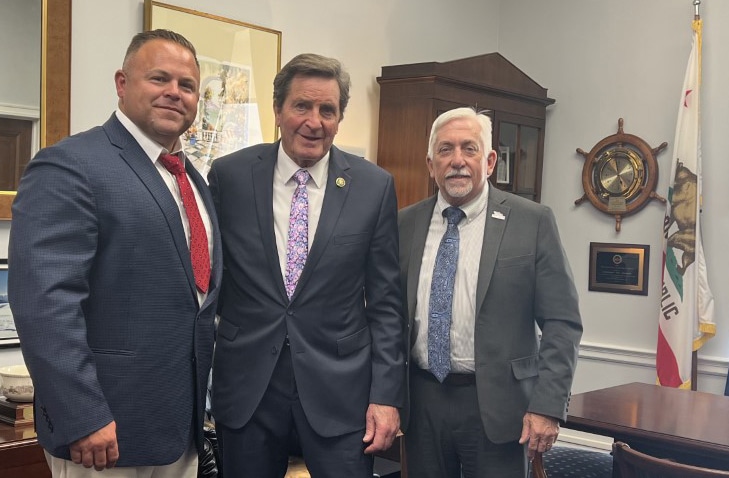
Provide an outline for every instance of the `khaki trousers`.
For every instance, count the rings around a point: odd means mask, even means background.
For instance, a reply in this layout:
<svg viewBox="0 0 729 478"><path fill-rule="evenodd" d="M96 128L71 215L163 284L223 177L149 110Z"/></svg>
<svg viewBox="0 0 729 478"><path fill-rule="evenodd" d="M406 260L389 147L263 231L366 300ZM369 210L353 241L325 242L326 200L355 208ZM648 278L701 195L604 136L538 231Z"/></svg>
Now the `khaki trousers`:
<svg viewBox="0 0 729 478"><path fill-rule="evenodd" d="M193 444L189 449L175 462L169 465L157 466L124 467L114 468L97 471L93 468L86 468L82 465L73 463L72 461L54 457L45 450L45 455L53 478L197 478L198 459L197 450Z"/></svg>

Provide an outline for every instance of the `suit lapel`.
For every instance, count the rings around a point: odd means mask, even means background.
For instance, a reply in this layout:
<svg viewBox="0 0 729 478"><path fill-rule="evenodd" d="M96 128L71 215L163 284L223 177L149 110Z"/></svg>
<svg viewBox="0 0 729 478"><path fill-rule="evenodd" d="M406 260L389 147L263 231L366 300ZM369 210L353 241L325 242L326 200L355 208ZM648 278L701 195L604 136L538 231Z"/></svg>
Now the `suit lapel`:
<svg viewBox="0 0 729 478"><path fill-rule="evenodd" d="M437 195L431 197L428 201L422 204L417 210L413 211L414 216L410 225L412 231L408 233L410 250L408 255L407 276L407 301L409 317L410 321L414 320L421 267L424 252L424 248L433 212L437 199Z"/></svg>
<svg viewBox="0 0 729 478"><path fill-rule="evenodd" d="M510 207L505 204L506 196L500 191L494 187L490 186L482 250L479 268L476 296L476 312L480 311L493 274L500 245L502 241L506 224L509 219Z"/></svg>
<svg viewBox="0 0 729 478"><path fill-rule="evenodd" d="M195 285L189 251L178 206L155 166L133 137L119 121L113 113L111 118L103 126L112 144L120 149L120 156L134 172L150 193L160 208L170 229L174 244L186 273L192 292L195 293Z"/></svg>
<svg viewBox="0 0 729 478"><path fill-rule="evenodd" d="M263 241L264 252L269 264L269 271L282 297L287 297L276 245L273 210L273 178L277 157L279 142L276 142L265 152L259 156L260 161L252 166L253 185L256 213Z"/></svg>
<svg viewBox="0 0 729 478"><path fill-rule="evenodd" d="M292 301L298 295L298 291L302 290L328 245L333 234L351 185L352 177L346 172L349 168L349 164L343 153L332 145L329 159L327 183L316 233L303 270L298 282L296 291L292 297ZM345 183L340 186L342 179Z"/></svg>

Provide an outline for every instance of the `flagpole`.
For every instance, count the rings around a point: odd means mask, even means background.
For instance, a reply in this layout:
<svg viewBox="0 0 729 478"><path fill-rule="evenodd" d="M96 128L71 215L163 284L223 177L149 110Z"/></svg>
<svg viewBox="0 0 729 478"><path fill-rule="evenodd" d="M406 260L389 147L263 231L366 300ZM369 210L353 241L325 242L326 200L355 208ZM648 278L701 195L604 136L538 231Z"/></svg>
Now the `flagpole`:
<svg viewBox="0 0 729 478"><path fill-rule="evenodd" d="M691 357L691 390L697 390L698 369L697 365L698 359L698 351L693 351ZM700 13L699 11L701 0L693 0L694 10L694 21L700 20Z"/></svg>
<svg viewBox="0 0 729 478"><path fill-rule="evenodd" d="M692 353L691 362L691 390L697 391L698 379L698 351L694 350ZM700 8L701 0L693 0L694 10L694 21L698 21L701 19L699 10Z"/></svg>

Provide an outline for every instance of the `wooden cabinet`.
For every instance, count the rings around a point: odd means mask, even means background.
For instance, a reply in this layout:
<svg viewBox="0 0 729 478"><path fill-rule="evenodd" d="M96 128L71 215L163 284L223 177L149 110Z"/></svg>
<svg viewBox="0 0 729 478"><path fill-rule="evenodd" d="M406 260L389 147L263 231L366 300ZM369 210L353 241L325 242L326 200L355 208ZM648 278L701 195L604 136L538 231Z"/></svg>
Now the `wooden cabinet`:
<svg viewBox="0 0 729 478"><path fill-rule="evenodd" d="M51 474L42 449L35 438L34 426L14 427L0 422L0 477L5 478L50 478Z"/></svg>
<svg viewBox="0 0 729 478"><path fill-rule="evenodd" d="M497 52L483 55L441 63L435 62L388 66L382 67L382 75L376 79L380 86L380 105L377 164L392 173L395 179L399 207L403 207L432 195L437 188L429 176L425 161L432 122L440 113L460 106L470 106L480 110L487 110L493 121L493 148L497 153L497 168L490 179L491 185L540 202L546 108L555 102L546 96L548 92Z"/></svg>

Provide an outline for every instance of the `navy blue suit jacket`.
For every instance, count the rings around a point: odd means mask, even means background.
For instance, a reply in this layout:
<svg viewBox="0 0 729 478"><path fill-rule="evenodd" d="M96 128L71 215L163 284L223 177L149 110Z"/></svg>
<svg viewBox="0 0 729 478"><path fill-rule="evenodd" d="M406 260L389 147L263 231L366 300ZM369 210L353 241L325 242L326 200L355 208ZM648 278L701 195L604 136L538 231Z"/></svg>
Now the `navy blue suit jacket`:
<svg viewBox="0 0 729 478"><path fill-rule="evenodd" d="M224 248L225 270L221 294L220 317L213 371L213 410L216 421L232 428L240 428L247 423L263 397L288 332L294 371L301 404L312 427L322 436L336 436L364 429L368 403L402 406L404 402L404 375L403 328L397 250L397 210L393 179L390 174L364 159L331 148L326 189L316 235L291 302L286 295L275 239L273 209L273 177L279 143L254 146L216 160L208 177L219 217Z"/></svg>
<svg viewBox="0 0 729 478"><path fill-rule="evenodd" d="M39 443L54 456L69 458L69 444L116 420L120 456L117 466L159 465L174 462L186 450L193 435L200 445L207 379L213 355L215 304L221 278L221 248L212 199L203 179L188 162L188 174L200 193L213 225L213 254L211 283L206 301L198 306L191 262L178 207L156 168L114 114L104 125L65 139L54 146L41 150L27 167L14 204L9 250L9 297L25 359L34 381L36 426Z"/></svg>

